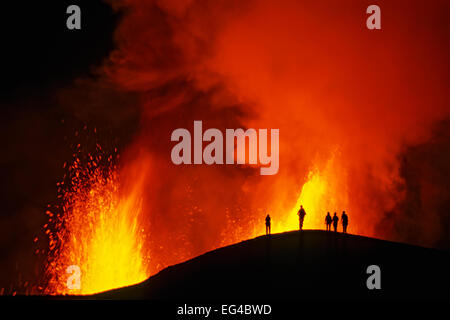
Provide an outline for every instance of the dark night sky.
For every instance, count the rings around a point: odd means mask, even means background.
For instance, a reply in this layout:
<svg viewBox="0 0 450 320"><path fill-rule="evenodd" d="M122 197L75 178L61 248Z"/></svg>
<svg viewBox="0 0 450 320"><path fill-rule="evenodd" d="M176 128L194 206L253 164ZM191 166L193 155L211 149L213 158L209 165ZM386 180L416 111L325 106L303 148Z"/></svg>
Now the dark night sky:
<svg viewBox="0 0 450 320"><path fill-rule="evenodd" d="M89 74L92 65L99 64L113 47L112 35L118 19L109 6L99 1L38 1L25 4L19 2L4 6L1 12L0 29L2 40L2 82L1 91L2 97L13 98L31 93L37 93L67 84L77 76ZM66 29L66 7L71 4L78 4L82 9L82 29L75 31Z"/></svg>

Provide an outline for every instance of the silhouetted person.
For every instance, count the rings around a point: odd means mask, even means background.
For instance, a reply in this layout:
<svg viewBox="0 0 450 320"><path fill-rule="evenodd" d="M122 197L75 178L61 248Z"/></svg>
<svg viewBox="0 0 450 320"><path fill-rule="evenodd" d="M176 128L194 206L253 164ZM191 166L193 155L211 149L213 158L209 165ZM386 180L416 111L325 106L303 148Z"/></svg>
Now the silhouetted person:
<svg viewBox="0 0 450 320"><path fill-rule="evenodd" d="M301 206L298 212L299 220L299 229L302 230L303 226L304 216L305 218L306 213L302 205Z"/></svg>
<svg viewBox="0 0 450 320"><path fill-rule="evenodd" d="M271 219L269 214L268 213L265 219L266 231L266 235L270 235L271 231Z"/></svg>
<svg viewBox="0 0 450 320"><path fill-rule="evenodd" d="M331 231L332 218L330 214L330 211L329 213L328 211L325 219L326 225L326 229L327 231Z"/></svg>
<svg viewBox="0 0 450 320"><path fill-rule="evenodd" d="M337 232L338 223L339 219L336 212L335 212L332 221L333 219L333 227L335 232Z"/></svg>
<svg viewBox="0 0 450 320"><path fill-rule="evenodd" d="M348 217L344 210L341 217L341 218L343 229L343 233L346 233L347 231L348 221Z"/></svg>

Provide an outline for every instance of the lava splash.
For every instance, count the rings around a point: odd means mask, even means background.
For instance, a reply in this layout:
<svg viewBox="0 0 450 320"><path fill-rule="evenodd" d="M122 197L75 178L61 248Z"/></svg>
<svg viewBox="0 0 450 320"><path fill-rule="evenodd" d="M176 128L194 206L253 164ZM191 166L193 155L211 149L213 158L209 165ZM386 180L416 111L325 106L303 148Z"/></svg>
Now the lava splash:
<svg viewBox="0 0 450 320"><path fill-rule="evenodd" d="M62 204L56 208L56 212L47 211L49 222L46 232L49 236L49 259L46 270L48 282L45 290L47 294L92 294L141 282L149 277L148 266L148 256L144 254L145 232L140 223L142 212L142 197L140 193L144 178L135 180L131 190L124 190L120 182L120 175L117 165L113 164L115 159L112 155L103 160L101 148L98 144L95 158L89 154L83 159L76 155L73 162L68 168L68 173L58 185L59 198Z"/></svg>

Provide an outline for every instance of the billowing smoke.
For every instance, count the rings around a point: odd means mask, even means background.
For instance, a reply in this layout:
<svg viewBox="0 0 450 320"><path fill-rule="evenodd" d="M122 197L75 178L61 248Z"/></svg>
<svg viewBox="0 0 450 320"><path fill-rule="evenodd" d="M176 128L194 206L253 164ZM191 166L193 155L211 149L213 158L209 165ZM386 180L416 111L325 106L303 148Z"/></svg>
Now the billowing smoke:
<svg viewBox="0 0 450 320"><path fill-rule="evenodd" d="M116 48L102 68L103 77L114 84L118 90L138 94L141 111L139 133L126 152L124 165L134 166L142 154L150 154L152 173L148 178L146 204L155 269L213 248L262 233L265 212L272 214L275 230L282 231L295 217L287 217L300 202L311 203L305 226L317 227L327 211L349 211L352 232L432 246L441 241L438 221L442 221L442 207L425 208L411 205L411 179L407 178L409 167L403 160L411 155L410 146L426 144L432 136L432 127L449 117L449 29L445 14L449 6L442 1L430 7L416 1L382 2L382 30L370 31L365 26L365 6L356 2L328 1L150 1L124 0L113 4L116 10L123 10L124 16L115 34ZM206 128L280 128L280 170L276 176L260 176L255 167L243 166L198 165L174 166L170 159L170 133L178 127L193 131L193 120L201 120ZM437 222L424 224L416 217ZM428 193L417 197L434 197Z"/></svg>

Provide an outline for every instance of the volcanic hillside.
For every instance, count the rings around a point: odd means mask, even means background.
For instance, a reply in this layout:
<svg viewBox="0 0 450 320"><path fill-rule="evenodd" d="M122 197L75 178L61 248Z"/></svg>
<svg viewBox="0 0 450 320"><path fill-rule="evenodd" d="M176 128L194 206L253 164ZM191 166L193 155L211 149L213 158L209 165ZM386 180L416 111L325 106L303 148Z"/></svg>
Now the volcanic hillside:
<svg viewBox="0 0 450 320"><path fill-rule="evenodd" d="M314 298L327 299L356 298L360 299L409 298L450 298L450 253L436 250L359 236L314 230L308 230L263 236L209 252L186 262L166 268L142 283L132 286L102 293L90 297L98 299L179 299L187 300L200 299L205 300L228 299L297 299ZM368 276L367 267L371 265L378 265L381 270L381 290L368 290L366 284Z"/></svg>

